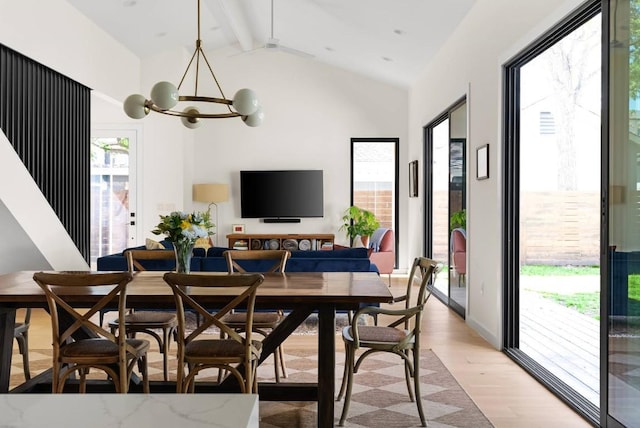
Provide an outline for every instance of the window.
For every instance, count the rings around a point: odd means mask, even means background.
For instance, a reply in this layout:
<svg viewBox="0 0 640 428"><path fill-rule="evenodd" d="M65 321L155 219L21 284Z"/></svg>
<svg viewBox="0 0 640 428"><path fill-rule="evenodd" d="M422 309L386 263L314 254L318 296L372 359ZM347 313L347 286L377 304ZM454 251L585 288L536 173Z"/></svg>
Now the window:
<svg viewBox="0 0 640 428"><path fill-rule="evenodd" d="M355 205L373 212L380 223L380 227L388 228L393 230L397 240L397 233L398 185L398 150L399 140L395 138L352 138L351 143L351 159L352 187L351 204Z"/></svg>

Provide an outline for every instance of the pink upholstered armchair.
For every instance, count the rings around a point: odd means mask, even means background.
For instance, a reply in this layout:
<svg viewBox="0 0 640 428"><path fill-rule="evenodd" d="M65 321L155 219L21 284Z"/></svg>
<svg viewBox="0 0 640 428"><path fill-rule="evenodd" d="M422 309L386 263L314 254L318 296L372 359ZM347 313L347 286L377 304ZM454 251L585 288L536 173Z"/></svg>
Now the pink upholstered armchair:
<svg viewBox="0 0 640 428"><path fill-rule="evenodd" d="M389 279L389 284L390 286L391 275L395 265L395 240L393 230L384 228L378 228L371 237L369 246L371 250L369 257L372 263L376 265L380 274L387 274Z"/></svg>
<svg viewBox="0 0 640 428"><path fill-rule="evenodd" d="M458 286L461 286L461 279L464 280L466 273L466 234L464 230L456 227L451 234L451 245L453 262L456 273L458 277Z"/></svg>

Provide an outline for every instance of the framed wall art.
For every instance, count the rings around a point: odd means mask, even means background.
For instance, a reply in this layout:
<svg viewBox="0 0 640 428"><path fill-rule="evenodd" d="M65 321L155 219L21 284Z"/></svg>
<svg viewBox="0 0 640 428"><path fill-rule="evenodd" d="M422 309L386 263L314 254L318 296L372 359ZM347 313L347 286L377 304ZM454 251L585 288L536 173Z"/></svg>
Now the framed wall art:
<svg viewBox="0 0 640 428"><path fill-rule="evenodd" d="M478 180L489 179L489 144L484 144L486 145L481 146L476 149L476 160L477 172L476 177Z"/></svg>
<svg viewBox="0 0 640 428"><path fill-rule="evenodd" d="M415 160L409 163L409 197L418 197L418 160Z"/></svg>

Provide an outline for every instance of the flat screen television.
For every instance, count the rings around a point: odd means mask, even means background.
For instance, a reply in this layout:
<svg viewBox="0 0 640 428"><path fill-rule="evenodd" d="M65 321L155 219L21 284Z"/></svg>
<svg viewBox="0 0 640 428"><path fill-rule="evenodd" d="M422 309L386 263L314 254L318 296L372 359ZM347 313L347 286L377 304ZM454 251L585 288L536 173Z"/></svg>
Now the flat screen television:
<svg viewBox="0 0 640 428"><path fill-rule="evenodd" d="M316 217L323 217L324 213L323 194L323 170L254 170L254 171L240 171L241 199L241 218L248 218L279 219L294 219Z"/></svg>

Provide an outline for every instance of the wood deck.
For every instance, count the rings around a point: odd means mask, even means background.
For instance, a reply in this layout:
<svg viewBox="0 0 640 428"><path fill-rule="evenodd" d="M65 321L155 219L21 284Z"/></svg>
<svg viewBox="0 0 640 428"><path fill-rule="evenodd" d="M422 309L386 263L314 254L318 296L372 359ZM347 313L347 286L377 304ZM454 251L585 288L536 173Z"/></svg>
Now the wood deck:
<svg viewBox="0 0 640 428"><path fill-rule="evenodd" d="M570 308L565 307L541 296L537 292L523 291L521 295L520 344L520 349L525 352L574 389L594 404L599 407L599 373L600 353L599 322Z"/></svg>

